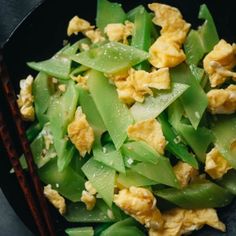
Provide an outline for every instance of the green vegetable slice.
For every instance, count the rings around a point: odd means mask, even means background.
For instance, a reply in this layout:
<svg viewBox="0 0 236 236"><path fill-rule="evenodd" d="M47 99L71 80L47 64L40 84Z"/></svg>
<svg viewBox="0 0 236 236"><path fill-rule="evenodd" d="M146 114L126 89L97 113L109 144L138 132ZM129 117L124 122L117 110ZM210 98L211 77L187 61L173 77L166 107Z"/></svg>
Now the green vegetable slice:
<svg viewBox="0 0 236 236"><path fill-rule="evenodd" d="M207 149L209 145L210 144L214 142L214 137L211 130L208 129L204 127L198 127L196 131L191 125L189 125L180 123L174 127L176 128L176 129L194 151L198 158L201 162L205 162L206 154Z"/></svg>
<svg viewBox="0 0 236 236"><path fill-rule="evenodd" d="M144 142L140 141L135 141L137 142L130 142L123 144L121 148L123 156L124 156L131 159L131 161L135 160L138 161L151 163L155 164L158 163L158 159L159 155L153 148Z"/></svg>
<svg viewBox="0 0 236 236"><path fill-rule="evenodd" d="M123 236L129 236L133 235L138 236L145 236L144 232L143 232L138 228L138 224L137 223L134 219L130 218L128 218L124 220L116 223L112 225L105 230L101 233L101 236L118 236L116 235Z"/></svg>
<svg viewBox="0 0 236 236"><path fill-rule="evenodd" d="M235 170L231 170L225 174L222 178L223 179L217 180L217 183L221 186L225 188L230 192L235 195L236 195L236 172Z"/></svg>
<svg viewBox="0 0 236 236"><path fill-rule="evenodd" d="M36 137L42 129L41 125L39 125L41 124L36 122L32 124L26 131L26 135L29 142L32 142Z"/></svg>
<svg viewBox="0 0 236 236"><path fill-rule="evenodd" d="M113 199L115 180L115 170L107 166L102 164L94 159L95 158L91 158L83 165L82 170L88 179L107 204L110 208L111 207Z"/></svg>
<svg viewBox="0 0 236 236"><path fill-rule="evenodd" d="M92 227L79 227L77 228L69 228L65 230L65 233L70 236L92 236L94 235L94 231Z"/></svg>
<svg viewBox="0 0 236 236"><path fill-rule="evenodd" d="M162 130L164 135L167 140L168 143L167 144L166 149L173 154L178 158L184 162L188 163L189 164L195 168L198 168L198 163L194 156L195 155L190 154L187 147L181 142L180 136L179 136L174 132L167 119L167 117L166 117L161 114L158 118L158 119L161 124Z"/></svg>
<svg viewBox="0 0 236 236"><path fill-rule="evenodd" d="M74 81L68 81L66 87L66 91L59 97L54 96L48 109L48 116L54 140L54 146L56 150L58 157L58 167L60 171L64 169L69 163L74 152L74 148L65 136L67 131L67 127L73 118L75 113L78 102L79 92L75 85Z"/></svg>
<svg viewBox="0 0 236 236"><path fill-rule="evenodd" d="M111 74L128 69L133 66L143 61L148 58L149 54L146 52L136 48L116 42L110 42L93 49L86 51L69 57L73 60L83 65L91 68L98 71L106 73Z"/></svg>
<svg viewBox="0 0 236 236"><path fill-rule="evenodd" d="M88 84L91 95L107 129L114 143L116 148L119 149L125 140L127 136L127 129L129 125L133 123L133 119L127 107L119 100L115 87L109 83L108 79L101 73L93 70L87 73L88 79Z"/></svg>
<svg viewBox="0 0 236 236"><path fill-rule="evenodd" d="M135 14L133 35L131 42L131 46L148 52L149 49L151 45L151 35L152 23L150 15L145 9L144 7L140 6ZM144 70L148 70L150 69L150 65L148 61L145 61L134 67L137 69Z"/></svg>
<svg viewBox="0 0 236 236"><path fill-rule="evenodd" d="M63 215L68 222L72 222L89 223L115 222L123 219L124 215L119 208L114 205L110 209L107 205L102 199L98 199L97 198L95 207L90 211L87 210L85 204L81 202L76 203L70 202L67 203L67 210L65 215Z"/></svg>
<svg viewBox="0 0 236 236"><path fill-rule="evenodd" d="M79 101L80 105L82 108L83 113L85 113L86 117L87 120L92 127L96 135L100 136L106 129L106 128L102 119L94 102L91 95L87 90L80 87L79 88Z"/></svg>
<svg viewBox="0 0 236 236"><path fill-rule="evenodd" d="M50 126L47 122L42 130L32 142L30 145L34 160L35 165L36 163L37 168L41 168L42 167L50 161L51 159L56 157L58 155L57 154L53 145L51 144L49 147L49 149L46 149L45 141L44 139L44 135L51 134ZM20 158L20 162L23 169L27 169L27 164L24 156L23 154Z"/></svg>
<svg viewBox="0 0 236 236"><path fill-rule="evenodd" d="M162 91L158 91L157 95L156 96L152 96L146 97L144 102L142 103L136 102L130 109L135 121L139 121L144 120L151 118L156 118L163 111L173 102L184 93L189 87L190 86L184 84L178 83L173 83L172 85L172 89L170 90Z"/></svg>
<svg viewBox="0 0 236 236"><path fill-rule="evenodd" d="M181 102L188 117L192 125L196 130L198 126L204 112L208 104L207 96L206 95L204 91L198 82L197 82L188 66L183 63L178 66L174 68L170 71L173 82L180 83L184 83L188 85L189 85L189 89L180 97Z"/></svg>
<svg viewBox="0 0 236 236"><path fill-rule="evenodd" d="M52 57L53 58L44 61L38 62L28 62L27 65L34 70L44 72L51 76L55 76L56 78L63 79L69 79L69 77L71 66L71 61L72 60L67 57L75 54L78 49L78 43L76 43L71 46L70 47L66 46Z"/></svg>
<svg viewBox="0 0 236 236"><path fill-rule="evenodd" d="M215 144L217 148L219 151L227 161L231 164L234 169L236 169L236 157L235 159L236 153L236 126L236 118L234 117L229 117L228 119L224 118L219 119L217 122L215 122L212 128L214 134L216 139L216 143Z"/></svg>
<svg viewBox="0 0 236 236"><path fill-rule="evenodd" d="M198 65L200 61L206 53L210 52L217 43L219 41L219 37L212 17L206 5L204 3L200 8L199 14L199 18L205 20L204 24L197 30L191 30L184 44L184 47L186 56L186 60L188 64L191 64Z"/></svg>
<svg viewBox="0 0 236 236"><path fill-rule="evenodd" d="M223 207L229 204L233 200L233 196L230 192L223 188L209 181L201 183L196 183L192 184L181 190L172 188L166 189L161 190L154 192L154 194L182 208L192 209L201 208L210 208Z"/></svg>
<svg viewBox="0 0 236 236"><path fill-rule="evenodd" d="M110 144L103 147L101 146L100 141L101 140L96 140L93 148L93 152L94 158L95 160L104 164L118 171L118 172L125 173L125 168L123 158L120 152L120 151L115 149L114 145Z"/></svg>
<svg viewBox="0 0 236 236"><path fill-rule="evenodd" d="M156 183L156 182L145 177L141 175L134 171L128 169L125 174L121 172L117 178L117 182L121 185L127 188L134 186L138 187L145 186L155 185Z"/></svg>
<svg viewBox="0 0 236 236"><path fill-rule="evenodd" d="M47 124L48 120L48 119L46 115L47 110L50 104L50 99L54 92L54 88L51 78L50 80L48 76L46 73L42 72L40 72L35 79L33 83L32 93L34 97L34 101L35 109L36 116L38 120L42 127L46 122Z"/></svg>
<svg viewBox="0 0 236 236"><path fill-rule="evenodd" d="M171 163L170 165L169 159L166 158L159 155L157 164L145 163L139 163L132 165L130 169L147 178L151 180L156 181L156 183L158 183L166 185L173 187L178 188L179 186L178 180L177 180L172 168Z"/></svg>
<svg viewBox="0 0 236 236"><path fill-rule="evenodd" d="M122 23L125 21L126 17L126 15L123 9L122 8L121 4L117 3L112 3L106 0L97 0L97 11L96 22L96 26L102 30L108 25L106 24L115 23Z"/></svg>
<svg viewBox="0 0 236 236"><path fill-rule="evenodd" d="M38 170L38 173L41 180L46 184L51 184L53 189L57 190L58 192L66 198L73 202L77 202L80 201L81 195L84 188L85 179L78 174L69 166L65 167L63 171L59 172L57 166L57 160L55 159L56 160L52 160L44 166Z"/></svg>

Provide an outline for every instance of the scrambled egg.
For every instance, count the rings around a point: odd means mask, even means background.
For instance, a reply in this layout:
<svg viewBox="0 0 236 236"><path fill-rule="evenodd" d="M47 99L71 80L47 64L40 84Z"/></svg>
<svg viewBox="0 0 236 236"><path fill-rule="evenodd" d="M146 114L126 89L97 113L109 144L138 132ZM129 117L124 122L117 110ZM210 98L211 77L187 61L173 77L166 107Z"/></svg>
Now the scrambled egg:
<svg viewBox="0 0 236 236"><path fill-rule="evenodd" d="M87 191L83 190L85 191L82 191L82 194L81 201L85 203L87 210L92 210L94 207L96 203L96 197Z"/></svg>
<svg viewBox="0 0 236 236"><path fill-rule="evenodd" d="M161 214L159 210L157 209L156 204L156 200L152 193L147 189L133 186L128 189L124 189L120 191L119 192L118 194L114 195L114 203L128 214L135 218L136 220L142 224L144 224L147 228L151 228L156 230L162 227L163 222Z"/></svg>
<svg viewBox="0 0 236 236"><path fill-rule="evenodd" d="M102 35L101 31L99 29L95 29L94 31L95 26L93 26L87 21L83 19L78 17L79 16L74 16L70 21L68 25L67 31L67 35L70 36L73 34L77 34L76 35L80 32L84 34L87 37L94 43L101 42L105 40L105 39Z"/></svg>
<svg viewBox="0 0 236 236"><path fill-rule="evenodd" d="M236 79L236 73L231 72L231 71L236 64L236 54L235 45L231 45L229 44L224 40L220 40L214 47L212 51L206 55L206 56L203 61L204 69L207 73L209 76L211 87L215 87L225 82L228 77L233 77L233 79Z"/></svg>
<svg viewBox="0 0 236 236"><path fill-rule="evenodd" d="M87 78L88 77L79 75L77 76L71 76L72 79L77 82L78 85L87 90L88 88L87 82Z"/></svg>
<svg viewBox="0 0 236 236"><path fill-rule="evenodd" d="M17 100L18 106L23 119L27 121L33 121L35 118L35 113L33 105L34 97L33 99L32 90L33 78L30 74L26 79L20 80L20 93Z"/></svg>
<svg viewBox="0 0 236 236"><path fill-rule="evenodd" d="M90 181L86 181L85 184L85 188L90 194L95 195L97 192L97 190L95 189Z"/></svg>
<svg viewBox="0 0 236 236"><path fill-rule="evenodd" d="M50 147L53 143L53 137L51 133L47 131L43 132L42 133L45 145L45 149L48 150L49 150Z"/></svg>
<svg viewBox="0 0 236 236"><path fill-rule="evenodd" d="M214 89L210 90L207 94L208 100L208 110L213 114L231 114L235 112L236 110L236 85L231 85L224 89Z"/></svg>
<svg viewBox="0 0 236 236"><path fill-rule="evenodd" d="M143 70L135 70L132 68L128 71L128 75L126 78L122 79L122 77L117 75L114 77L112 77L117 88L118 95L120 99L121 100L125 103L129 105L133 104L135 101L142 102L144 101L145 95L149 94L150 95L154 94L153 93L151 89L151 88L160 89L158 90L165 89L169 89L170 87L170 80L169 69L167 68L162 68L158 70L155 70L149 73Z"/></svg>
<svg viewBox="0 0 236 236"><path fill-rule="evenodd" d="M225 158L224 160L224 158L217 149L218 148L213 148L206 156L205 168L205 172L209 174L213 179L218 179L222 177L225 173L232 168L231 166Z"/></svg>
<svg viewBox="0 0 236 236"><path fill-rule="evenodd" d="M94 134L93 130L87 122L85 114L82 113L81 107L78 107L75 116L74 121L73 121L69 124L67 129L68 133L68 135L71 141L76 147L80 153L80 154L83 158L88 151L88 154L91 150L92 145L94 141Z"/></svg>
<svg viewBox="0 0 236 236"><path fill-rule="evenodd" d="M98 29L94 29L96 30L89 30L84 32L84 35L89 38L92 42L92 43L96 43L105 41L105 37L103 37L101 31Z"/></svg>
<svg viewBox="0 0 236 236"><path fill-rule="evenodd" d="M207 208L209 209L200 209L192 210L182 209L176 208L178 209L173 209L162 214L162 217L164 221L163 228L156 230L152 228L149 232L149 236L179 236L184 234L188 234L193 231L201 228L206 224L212 227L221 231L225 232L225 226L219 219L217 215L217 213L215 209Z"/></svg>
<svg viewBox="0 0 236 236"><path fill-rule="evenodd" d="M47 199L51 202L54 207L58 209L61 215L63 215L65 213L66 209L65 199L55 190L53 190L50 184L44 187L44 194Z"/></svg>
<svg viewBox="0 0 236 236"><path fill-rule="evenodd" d="M119 23L115 23L109 24L105 27L104 32L107 34L109 41L121 42L125 44L128 44L128 42L127 38L132 35L133 30L134 26L134 25L132 22L126 21L125 24Z"/></svg>
<svg viewBox="0 0 236 236"><path fill-rule="evenodd" d="M138 140L140 140L145 142L154 148L158 153L163 154L164 154L164 150L166 145L166 141L164 136L162 130L160 123L155 119L146 119L148 120L141 121L129 126L128 129L128 137L134 140L140 141Z"/></svg>
<svg viewBox="0 0 236 236"><path fill-rule="evenodd" d="M94 26L90 26L92 25L87 21L83 19L78 17L79 16L74 16L69 22L67 30L67 35L70 36L73 34L76 34L76 36L79 32L83 32L82 33L86 31L94 29Z"/></svg>
<svg viewBox="0 0 236 236"><path fill-rule="evenodd" d="M158 26L162 27L161 35L154 43L149 50L150 55L149 62L154 66L158 68L167 67L174 67L184 61L186 57L182 49L181 49L183 42L184 42L190 27L190 24L185 21L182 16L179 10L176 8L163 4L153 3L148 5L151 10L154 11L155 15L153 22Z"/></svg>
<svg viewBox="0 0 236 236"><path fill-rule="evenodd" d="M198 176L199 174L198 170L194 168L190 165L186 163L179 161L173 168L175 174L182 188L187 186L190 182L194 181Z"/></svg>

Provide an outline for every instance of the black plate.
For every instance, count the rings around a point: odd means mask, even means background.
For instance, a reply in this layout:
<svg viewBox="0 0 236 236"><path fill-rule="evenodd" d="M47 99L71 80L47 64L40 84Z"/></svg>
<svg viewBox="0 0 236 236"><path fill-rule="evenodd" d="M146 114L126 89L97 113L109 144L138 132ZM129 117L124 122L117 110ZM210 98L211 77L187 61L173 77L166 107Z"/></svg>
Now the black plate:
<svg viewBox="0 0 236 236"><path fill-rule="evenodd" d="M77 0L59 1L50 1L48 0L31 13L19 26L6 43L4 49L5 61L7 64L14 87L18 92L18 81L28 74L33 72L26 67L26 61L46 59L62 47L63 40L66 39L66 30L69 19L77 14L81 17L89 20L90 22L94 23L96 8L96 1L92 0L82 1ZM199 7L201 3L206 3L211 11L217 27L220 37L225 39L230 42L236 41L235 20L236 4L232 1L221 1L211 0L207 1L193 0L167 0L165 1L159 1L178 7L183 14L185 19L192 24L195 28L201 23L197 18ZM1 142L0 146L0 185L9 202L26 225L35 233L35 227L21 192L16 181L14 175L9 174L10 166L5 154ZM214 236L226 235L235 236L236 232L236 201L229 206L219 210L220 217L227 226L227 233L223 234L206 226L201 230L193 234L195 235ZM146 4L154 1L146 0L119 0L123 5L126 11L140 4ZM56 227L58 231L58 235L63 235L64 228L69 225L56 213L54 209L51 209L56 220ZM0 93L0 103L3 108L12 132L14 135L14 128L13 123L4 105L5 101ZM17 145L20 154L21 151L18 145ZM19 141L15 139L16 145Z"/></svg>

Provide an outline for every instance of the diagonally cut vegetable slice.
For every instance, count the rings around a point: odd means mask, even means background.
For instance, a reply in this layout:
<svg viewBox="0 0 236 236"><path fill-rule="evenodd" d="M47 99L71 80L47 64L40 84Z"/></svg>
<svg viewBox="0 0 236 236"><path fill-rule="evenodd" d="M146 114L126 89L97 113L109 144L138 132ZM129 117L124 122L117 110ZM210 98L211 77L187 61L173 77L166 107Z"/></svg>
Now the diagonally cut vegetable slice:
<svg viewBox="0 0 236 236"><path fill-rule="evenodd" d="M217 180L217 183L221 186L225 188L230 192L235 195L236 195L236 172L235 170L231 170L225 174L220 180Z"/></svg>
<svg viewBox="0 0 236 236"><path fill-rule="evenodd" d="M234 117L229 117L228 119L222 118L213 124L213 125L212 129L216 139L216 143L215 144L220 153L221 153L226 160L231 164L234 169L236 169L236 122L236 118Z"/></svg>
<svg viewBox="0 0 236 236"><path fill-rule="evenodd" d="M96 201L96 204L94 208L90 211L87 210L85 204L81 202L76 203L68 202L67 205L67 210L65 215L64 216L68 222L87 223L103 223L114 222L122 220L124 215L121 211L116 205L112 205L112 208L109 208L105 202L101 199L98 198ZM113 217L110 217L108 213L109 211L111 212Z"/></svg>
<svg viewBox="0 0 236 236"><path fill-rule="evenodd" d="M148 51L150 46L151 46L151 33L152 23L150 14L147 12L143 6L140 6L135 14L134 19L134 27L133 34L131 42L131 46L146 51ZM147 60L134 67L137 69L145 70L149 70L150 69L150 65Z"/></svg>
<svg viewBox="0 0 236 236"><path fill-rule="evenodd" d="M209 181L204 181L206 182L192 184L181 190L172 188L165 189L154 192L154 194L180 207L189 209L204 208L208 208L223 207L229 204L233 200L233 196L230 192L223 188Z"/></svg>
<svg viewBox="0 0 236 236"><path fill-rule="evenodd" d="M101 236L126 236L130 235L137 236L142 236L146 235L138 228L138 225L136 221L132 218L128 218L116 223L112 225L106 229L101 233Z"/></svg>
<svg viewBox="0 0 236 236"><path fill-rule="evenodd" d="M80 87L79 88L79 102L83 112L86 116L86 118L93 129L96 135L99 136L106 130L106 128L102 119L92 98L90 93L87 90Z"/></svg>
<svg viewBox="0 0 236 236"><path fill-rule="evenodd" d="M92 227L79 227L75 228L69 228L65 230L65 233L69 236L94 236L94 231Z"/></svg>
<svg viewBox="0 0 236 236"><path fill-rule="evenodd" d="M208 103L207 97L204 91L200 85L194 77L189 68L185 63L183 63L178 66L174 68L170 71L173 82L180 83L184 83L190 86L188 90L180 97L181 102L183 105L185 111L192 125L196 130Z"/></svg>
<svg viewBox="0 0 236 236"><path fill-rule="evenodd" d="M149 54L146 52L131 46L126 45L116 42L110 42L99 47L91 49L69 57L73 60L83 65L102 72L110 74L114 73L128 69L132 66L137 64L143 61L148 58Z"/></svg>
<svg viewBox="0 0 236 236"><path fill-rule="evenodd" d="M122 155L121 154L119 151L115 150L107 153L103 153L102 151L96 151L94 154L94 158L95 160L104 164L118 171L118 172L125 173L125 169Z"/></svg>
<svg viewBox="0 0 236 236"><path fill-rule="evenodd" d="M179 136L175 133L167 120L167 118L161 114L158 118L159 122L160 122L162 127L163 133L168 142L166 148L167 150L173 154L178 158L184 162L188 163L189 164L195 168L198 168L198 163L194 156L191 154L189 152L186 146L182 143L181 144L181 140L178 140Z"/></svg>
<svg viewBox="0 0 236 236"><path fill-rule="evenodd" d="M145 177L141 175L134 171L130 170L126 170L126 174L120 173L117 179L117 182L118 186L126 187L127 188L133 186L139 187L142 186L146 186L155 185L156 183L156 182Z"/></svg>
<svg viewBox="0 0 236 236"><path fill-rule="evenodd" d="M204 3L200 8L199 14L199 18L205 20L204 24L197 30L191 30L188 36L184 45L185 52L186 56L186 60L188 64L191 64L198 65L198 64L205 54L212 50L219 40L219 37L212 17L206 5Z"/></svg>
<svg viewBox="0 0 236 236"><path fill-rule="evenodd" d="M189 86L184 84L178 83L173 83L172 88L171 90L165 91L158 91L158 94L154 97L150 96L145 99L144 103L140 103L136 102L130 109L135 121L139 121L144 120L151 118L155 118L163 111L173 102L185 92L189 87Z"/></svg>
<svg viewBox="0 0 236 236"><path fill-rule="evenodd" d="M113 3L108 1L109 0L97 0L97 6L96 25L97 27L102 30L106 27L107 24L114 23L122 23L125 21L126 17L126 15L123 9L122 8L121 4L117 3Z"/></svg>
<svg viewBox="0 0 236 236"><path fill-rule="evenodd" d="M180 134L193 150L198 158L201 162L205 162L207 147L208 149L209 144L213 143L214 139L214 137L211 131L211 130L208 129L204 127L198 127L196 130L190 125L180 123L176 125L175 126L176 129Z"/></svg>
<svg viewBox="0 0 236 236"><path fill-rule="evenodd" d="M88 179L107 204L110 208L111 207L113 199L115 180L115 170L105 165L103 165L92 158L91 158L83 165L82 170Z"/></svg>
<svg viewBox="0 0 236 236"><path fill-rule="evenodd" d="M34 100L35 110L37 118L41 125L42 127L48 120L48 119L45 113L46 113L48 108L50 104L50 99L53 94L54 90L52 80L50 80L47 74L43 72L40 72L35 79L33 83L32 94L33 92Z"/></svg>
<svg viewBox="0 0 236 236"><path fill-rule="evenodd" d="M126 158L131 158L132 162L134 160L138 161L151 163L155 164L158 162L158 158L159 154L150 146L144 142L140 141L136 141L138 142L129 142L125 144L123 144L121 148L123 156L128 157Z"/></svg>
<svg viewBox="0 0 236 236"><path fill-rule="evenodd" d="M131 170L136 172L141 175L144 176L149 179L157 182L158 183L167 185L173 187L178 188L179 186L178 180L177 179L174 173L171 165L169 161L170 160L164 157L160 156L158 158L158 163L156 164L147 163L143 163L133 164L135 165L131 166Z"/></svg>
<svg viewBox="0 0 236 236"><path fill-rule="evenodd" d="M116 148L119 149L127 137L127 127L133 123L133 119L127 107L119 100L115 87L109 83L108 79L101 73L94 70L87 73L88 79L88 84L91 95L101 116L106 127L114 143Z"/></svg>
<svg viewBox="0 0 236 236"><path fill-rule="evenodd" d="M46 184L51 184L53 189L57 190L59 193L68 199L73 202L77 202L80 201L81 195L84 188L85 179L78 174L69 166L65 167L63 171L59 172L57 166L57 160L55 159L56 160L51 160L48 164L38 170L38 173L41 180Z"/></svg>
<svg viewBox="0 0 236 236"><path fill-rule="evenodd" d="M41 71L46 73L51 76L55 76L56 78L63 79L69 79L69 77L71 66L71 61L72 60L67 57L75 54L78 49L78 43L76 43L69 47L67 46L65 47L57 53L50 59L44 61L38 62L31 62L27 63L28 66L37 71Z"/></svg>
<svg viewBox="0 0 236 236"><path fill-rule="evenodd" d="M52 98L50 106L48 110L48 116L54 140L54 144L58 157L58 167L60 171L68 165L73 154L73 146L67 140L65 136L67 127L69 123L73 118L78 102L79 92L73 81L68 81L66 90L62 96Z"/></svg>

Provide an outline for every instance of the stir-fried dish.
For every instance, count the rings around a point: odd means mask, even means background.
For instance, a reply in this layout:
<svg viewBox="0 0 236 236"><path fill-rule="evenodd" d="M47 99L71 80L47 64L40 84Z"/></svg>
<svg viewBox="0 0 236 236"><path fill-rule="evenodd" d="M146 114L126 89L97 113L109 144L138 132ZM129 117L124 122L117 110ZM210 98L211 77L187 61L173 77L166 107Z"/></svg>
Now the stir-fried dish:
<svg viewBox="0 0 236 236"><path fill-rule="evenodd" d="M236 73L234 69L236 62L236 45L219 38L213 19L206 5L200 5L199 17L204 23L194 30L177 8L155 2L146 6L140 5L126 13L121 5L104 0L98 0L96 22L96 26L76 15L68 23L67 34L69 38L64 47L51 58L40 62L29 62L28 66L39 73L34 77L30 75L25 79L20 81L18 104L23 119L34 123L26 130L40 178L45 185L44 190L45 196L68 222L78 223L78 227L66 229L67 235L88 236L124 236L128 235L173 236L188 234L207 225L221 231L226 232L226 225L218 218L217 209L230 204L236 193ZM22 167L27 168L23 155L21 161ZM86 227L79 227L85 222Z"/></svg>

